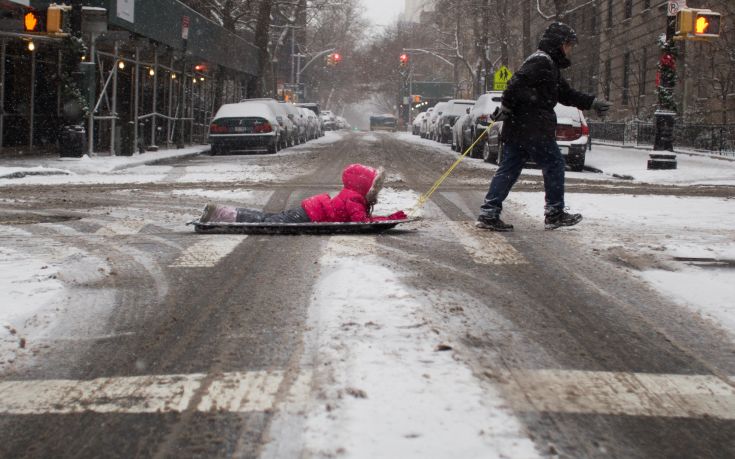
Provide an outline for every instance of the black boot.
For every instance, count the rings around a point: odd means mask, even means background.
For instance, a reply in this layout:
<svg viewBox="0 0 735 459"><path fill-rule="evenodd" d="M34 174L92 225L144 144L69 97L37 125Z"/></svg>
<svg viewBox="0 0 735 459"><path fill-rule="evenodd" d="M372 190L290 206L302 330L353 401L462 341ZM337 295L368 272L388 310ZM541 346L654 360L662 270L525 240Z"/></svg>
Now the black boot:
<svg viewBox="0 0 735 459"><path fill-rule="evenodd" d="M550 213L545 216L545 228L548 230L552 230L564 226L572 226L578 224L582 219L582 214L570 214L563 210L557 210Z"/></svg>
<svg viewBox="0 0 735 459"><path fill-rule="evenodd" d="M505 223L498 217L489 217L484 215L480 215L475 225L478 228L485 229L493 231L502 232L508 232L513 230L513 225Z"/></svg>

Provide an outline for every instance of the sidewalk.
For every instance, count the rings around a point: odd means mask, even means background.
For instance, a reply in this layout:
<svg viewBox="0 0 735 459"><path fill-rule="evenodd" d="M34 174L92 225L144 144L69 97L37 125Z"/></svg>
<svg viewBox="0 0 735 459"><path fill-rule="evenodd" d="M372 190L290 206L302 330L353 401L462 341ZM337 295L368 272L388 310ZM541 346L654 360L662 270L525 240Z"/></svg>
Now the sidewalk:
<svg viewBox="0 0 735 459"><path fill-rule="evenodd" d="M197 145L179 149L162 150L129 156L102 156L90 157L86 155L80 158L40 157L0 159L0 179L11 179L34 175L81 175L93 173L105 173L145 165L155 164L167 160L199 155L210 150L209 145Z"/></svg>

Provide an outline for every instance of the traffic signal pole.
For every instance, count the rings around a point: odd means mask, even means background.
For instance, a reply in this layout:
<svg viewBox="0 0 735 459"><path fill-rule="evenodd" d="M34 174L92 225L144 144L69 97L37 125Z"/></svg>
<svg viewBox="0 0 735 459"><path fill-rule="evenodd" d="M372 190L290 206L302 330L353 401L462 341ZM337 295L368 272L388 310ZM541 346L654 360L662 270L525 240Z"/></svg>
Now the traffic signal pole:
<svg viewBox="0 0 735 459"><path fill-rule="evenodd" d="M658 107L654 115L655 128L654 151L673 151L673 140L676 109L674 94L676 83L676 44L674 40L676 24L676 13L680 4L677 0L669 0L666 35L662 48L663 52L659 64Z"/></svg>

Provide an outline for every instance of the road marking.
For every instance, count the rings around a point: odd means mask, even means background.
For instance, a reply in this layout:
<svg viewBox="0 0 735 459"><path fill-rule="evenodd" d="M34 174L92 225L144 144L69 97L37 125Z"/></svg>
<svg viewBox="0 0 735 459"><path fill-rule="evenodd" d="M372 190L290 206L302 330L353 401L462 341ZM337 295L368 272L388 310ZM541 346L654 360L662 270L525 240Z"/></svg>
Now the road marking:
<svg viewBox="0 0 735 459"><path fill-rule="evenodd" d="M551 370L513 370L504 376L505 392L516 411L531 411L660 417L687 418L711 417L729 420L735 420L735 388L721 379L711 375L687 375Z"/></svg>
<svg viewBox="0 0 735 459"><path fill-rule="evenodd" d="M283 372L252 371L224 373L218 376L204 388L205 374L161 375L102 378L91 380L37 380L0 382L0 413L16 415L63 414L90 412L136 414L145 413L181 412L186 410L197 391L205 390L196 411L208 412L213 411L244 412L264 411L273 408L277 393L284 376ZM305 371L304 377L309 379L311 372Z"/></svg>
<svg viewBox="0 0 735 459"><path fill-rule="evenodd" d="M87 220L98 224L102 227L95 232L96 235L110 236L119 235L129 235L138 234L149 222L145 220L137 220L123 219L111 221L105 221L93 219L89 219Z"/></svg>
<svg viewBox="0 0 735 459"><path fill-rule="evenodd" d="M179 258L169 266L173 268L202 268L213 267L222 259L231 253L241 242L247 238L247 235L210 235L201 237L206 238L186 249Z"/></svg>
<svg viewBox="0 0 735 459"><path fill-rule="evenodd" d="M481 232L475 228L473 222L451 221L446 222L460 244L462 244L467 252L478 264L493 265L504 265L525 264L529 262L500 234L495 232L485 231Z"/></svg>

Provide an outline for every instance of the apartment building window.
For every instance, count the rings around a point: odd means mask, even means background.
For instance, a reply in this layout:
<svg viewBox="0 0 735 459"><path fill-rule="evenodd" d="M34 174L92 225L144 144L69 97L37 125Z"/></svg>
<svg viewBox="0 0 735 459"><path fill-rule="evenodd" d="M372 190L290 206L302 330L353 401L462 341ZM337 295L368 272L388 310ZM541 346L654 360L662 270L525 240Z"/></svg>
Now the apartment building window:
<svg viewBox="0 0 735 459"><path fill-rule="evenodd" d="M627 106L629 102L629 89L630 61L630 52L626 52L624 55L623 71L622 84L622 105Z"/></svg>
<svg viewBox="0 0 735 459"><path fill-rule="evenodd" d="M610 100L611 88L611 61L612 60L608 59L605 64L605 80L604 87L605 99Z"/></svg>
<svg viewBox="0 0 735 459"><path fill-rule="evenodd" d="M645 10L650 9L651 3L650 5L650 0L644 0L644 5L643 3L644 9Z"/></svg>
<svg viewBox="0 0 735 459"><path fill-rule="evenodd" d="M612 28L613 24L613 0L608 0L607 5L607 28Z"/></svg>
<svg viewBox="0 0 735 459"><path fill-rule="evenodd" d="M632 17L633 13L633 0L625 0L625 19L628 19Z"/></svg>

